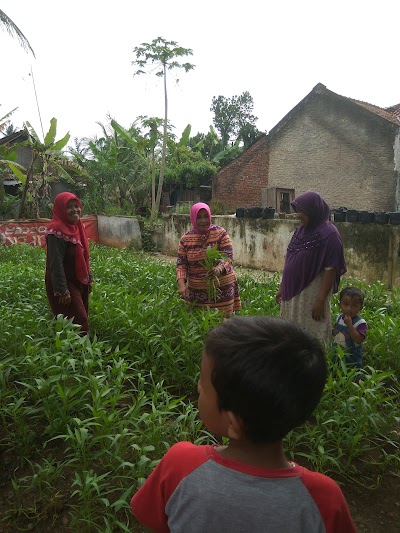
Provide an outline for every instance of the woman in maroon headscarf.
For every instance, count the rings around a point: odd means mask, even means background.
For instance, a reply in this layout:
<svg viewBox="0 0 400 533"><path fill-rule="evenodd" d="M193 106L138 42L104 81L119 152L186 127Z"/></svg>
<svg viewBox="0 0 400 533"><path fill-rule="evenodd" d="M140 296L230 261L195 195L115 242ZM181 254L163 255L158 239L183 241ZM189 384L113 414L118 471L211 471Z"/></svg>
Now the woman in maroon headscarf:
<svg viewBox="0 0 400 533"><path fill-rule="evenodd" d="M46 230L46 240L47 250L45 284L48 300L54 315L62 314L68 318L73 318L74 323L81 325L82 332L87 333L89 329L88 320L88 301L92 280L89 265L89 247L85 229L81 219L82 205L80 201L73 193L64 192L56 196L53 207L53 216Z"/></svg>
<svg viewBox="0 0 400 533"><path fill-rule="evenodd" d="M291 319L301 325L307 330L323 341L330 341L332 330L330 301L332 292L337 292L340 278L346 271L342 241L338 230L330 221L330 208L323 198L316 192L307 192L297 197L291 204L300 221L300 225L295 230L287 249L281 284L276 296L276 300L281 306L281 316Z"/></svg>
<svg viewBox="0 0 400 533"><path fill-rule="evenodd" d="M184 234L179 244L177 263L177 271L178 291L182 298L196 306L214 308L228 315L240 309L240 297L236 274L233 267L233 252L231 240L225 229L211 223L211 214L209 206L204 203L195 203L190 210L190 218L193 228ZM212 268L207 269L205 265L207 248L214 248L221 253ZM209 288L210 279L216 288L212 297Z"/></svg>

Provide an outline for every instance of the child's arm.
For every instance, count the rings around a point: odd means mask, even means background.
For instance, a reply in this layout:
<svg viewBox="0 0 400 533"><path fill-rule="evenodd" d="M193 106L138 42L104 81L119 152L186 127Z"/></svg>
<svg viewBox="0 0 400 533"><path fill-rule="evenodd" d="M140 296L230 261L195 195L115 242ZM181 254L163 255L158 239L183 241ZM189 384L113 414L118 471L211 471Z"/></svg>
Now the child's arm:
<svg viewBox="0 0 400 533"><path fill-rule="evenodd" d="M365 334L360 333L354 326L352 322L352 318L349 316L343 316L343 320L349 330L349 333L353 341L357 344L361 344L365 339Z"/></svg>

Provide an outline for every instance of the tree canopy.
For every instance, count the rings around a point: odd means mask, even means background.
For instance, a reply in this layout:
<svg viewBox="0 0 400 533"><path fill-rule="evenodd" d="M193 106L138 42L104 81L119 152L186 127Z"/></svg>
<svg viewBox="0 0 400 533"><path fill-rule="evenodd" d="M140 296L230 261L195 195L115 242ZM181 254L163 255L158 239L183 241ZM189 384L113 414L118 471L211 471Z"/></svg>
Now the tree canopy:
<svg viewBox="0 0 400 533"><path fill-rule="evenodd" d="M260 133L257 129L255 125L258 118L252 114L254 106L253 99L249 92L245 91L239 96L235 95L229 98L223 96L213 97L212 104L210 109L214 114L213 122L216 129L221 135L222 143L222 149L226 148L229 142L242 141L245 147Z"/></svg>

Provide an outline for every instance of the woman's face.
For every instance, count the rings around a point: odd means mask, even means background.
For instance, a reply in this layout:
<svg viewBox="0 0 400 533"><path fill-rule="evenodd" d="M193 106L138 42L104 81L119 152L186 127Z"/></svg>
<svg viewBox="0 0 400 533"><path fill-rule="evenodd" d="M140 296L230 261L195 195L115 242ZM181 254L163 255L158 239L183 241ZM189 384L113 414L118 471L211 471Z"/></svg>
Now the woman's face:
<svg viewBox="0 0 400 533"><path fill-rule="evenodd" d="M210 221L208 213L205 209L200 209L197 215L197 220L196 218L197 226L197 227L199 231L206 231L210 225Z"/></svg>
<svg viewBox="0 0 400 533"><path fill-rule="evenodd" d="M79 222L81 214L81 209L77 200L71 199L67 204L66 209L66 213L68 222L71 224L76 224Z"/></svg>
<svg viewBox="0 0 400 533"><path fill-rule="evenodd" d="M299 211L297 212L301 225L306 228L309 223L309 217L303 213Z"/></svg>

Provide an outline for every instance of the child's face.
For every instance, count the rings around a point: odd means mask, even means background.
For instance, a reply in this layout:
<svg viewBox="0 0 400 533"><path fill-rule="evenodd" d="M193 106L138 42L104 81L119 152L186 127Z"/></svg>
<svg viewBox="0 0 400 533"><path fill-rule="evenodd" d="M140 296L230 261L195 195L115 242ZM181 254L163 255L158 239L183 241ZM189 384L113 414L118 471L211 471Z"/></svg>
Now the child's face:
<svg viewBox="0 0 400 533"><path fill-rule="evenodd" d="M212 361L204 350L202 356L200 378L198 382L198 391L199 395L198 402L198 406L200 417L204 424L210 432L220 435L226 435L226 421L224 416L218 407L218 399L217 394L211 380L213 366Z"/></svg>
<svg viewBox="0 0 400 533"><path fill-rule="evenodd" d="M340 301L339 306L342 313L346 316L354 317L358 315L362 308L363 307L358 297L351 297L348 295L344 295Z"/></svg>

